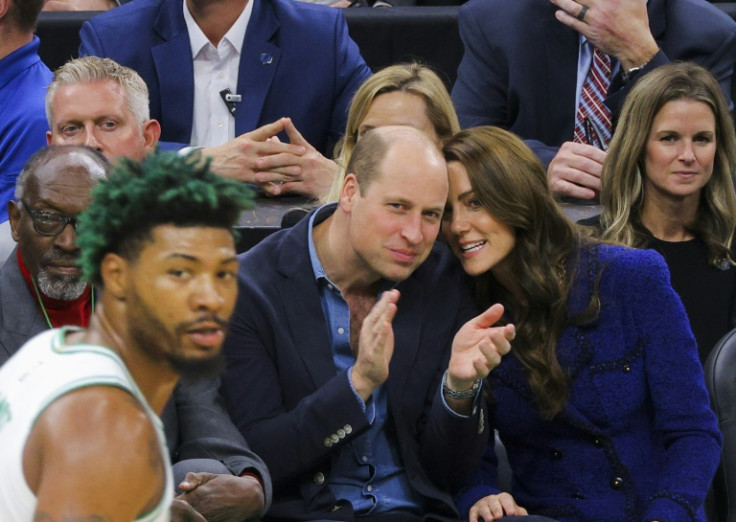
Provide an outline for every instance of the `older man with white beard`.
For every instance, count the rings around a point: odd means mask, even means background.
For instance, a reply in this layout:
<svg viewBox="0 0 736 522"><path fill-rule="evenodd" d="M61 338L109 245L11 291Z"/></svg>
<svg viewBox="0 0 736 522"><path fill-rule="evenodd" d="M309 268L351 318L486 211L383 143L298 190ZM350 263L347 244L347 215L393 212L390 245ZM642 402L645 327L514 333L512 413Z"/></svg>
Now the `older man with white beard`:
<svg viewBox="0 0 736 522"><path fill-rule="evenodd" d="M0 270L0 366L32 335L43 330L68 324L87 327L94 304L94 297L89 286L81 278L81 272L76 263L79 253L75 240L76 215L89 205L90 191L108 172L109 164L101 154L91 148L79 146L62 146L43 149L30 158L18 178L15 191L15 200L8 205L12 236L18 245Z"/></svg>

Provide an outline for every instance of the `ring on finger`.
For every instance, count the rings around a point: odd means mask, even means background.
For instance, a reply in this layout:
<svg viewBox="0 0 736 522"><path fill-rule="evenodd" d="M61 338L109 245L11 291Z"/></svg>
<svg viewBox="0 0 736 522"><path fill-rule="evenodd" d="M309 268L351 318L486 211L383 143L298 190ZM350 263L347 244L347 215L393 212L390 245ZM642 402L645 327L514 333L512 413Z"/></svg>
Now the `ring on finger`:
<svg viewBox="0 0 736 522"><path fill-rule="evenodd" d="M584 21L584 18L589 8L587 5L583 5L582 8L576 16L577 20L582 21Z"/></svg>

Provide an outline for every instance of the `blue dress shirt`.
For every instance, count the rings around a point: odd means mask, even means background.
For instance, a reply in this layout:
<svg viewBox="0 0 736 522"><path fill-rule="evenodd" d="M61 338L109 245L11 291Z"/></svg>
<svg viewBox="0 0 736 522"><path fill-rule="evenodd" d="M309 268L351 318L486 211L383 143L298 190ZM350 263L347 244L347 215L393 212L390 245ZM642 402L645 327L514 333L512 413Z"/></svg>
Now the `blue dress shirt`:
<svg viewBox="0 0 736 522"><path fill-rule="evenodd" d="M7 202L13 199L16 180L23 166L32 154L46 145L46 132L48 128L45 114L44 99L47 88L52 78L52 73L40 59L37 52L41 41L35 35L32 41L0 60L0 129L0 223L8 220Z"/></svg>
<svg viewBox="0 0 736 522"><path fill-rule="evenodd" d="M370 429L344 446L336 457L328 482L331 490L337 499L347 500L351 503L356 514L375 514L389 511L393 513L405 512L416 514L422 514L422 500L410 487L398 449L398 445L389 416L387 391L385 386L380 386L366 405L355 392L356 400L361 404L371 425ZM347 372L351 387L350 372L355 360L350 343L350 309L339 289L327 276L316 253L312 234L315 218L323 212L332 212L337 204L328 204L310 217L309 236L309 255L319 289L322 308L328 325L334 362L338 372ZM394 285L387 280L385 290Z"/></svg>

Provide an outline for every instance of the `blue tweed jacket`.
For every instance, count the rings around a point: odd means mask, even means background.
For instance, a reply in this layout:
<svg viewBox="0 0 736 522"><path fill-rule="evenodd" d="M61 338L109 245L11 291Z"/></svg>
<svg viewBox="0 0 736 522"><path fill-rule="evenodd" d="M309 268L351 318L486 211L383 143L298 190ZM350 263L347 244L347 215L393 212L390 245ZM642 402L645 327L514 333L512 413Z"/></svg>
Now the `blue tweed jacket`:
<svg viewBox="0 0 736 522"><path fill-rule="evenodd" d="M559 362L569 373L571 385L568 404L552 421L544 421L536 411L526 375L513 350L489 376L491 425L498 430L507 451L513 474L512 495L532 514L545 515L563 521L681 521L704 520L701 506L719 459L721 438L710 405L695 344L683 306L669 283L669 274L664 260L655 251L600 245L582 249L574 288L568 302L570 313L578 313L586 308L601 270L599 289L601 313L592 325L565 328L557 346ZM460 512L466 514L473 503L484 496L496 493L495 455L490 445L480 467L458 500Z"/></svg>

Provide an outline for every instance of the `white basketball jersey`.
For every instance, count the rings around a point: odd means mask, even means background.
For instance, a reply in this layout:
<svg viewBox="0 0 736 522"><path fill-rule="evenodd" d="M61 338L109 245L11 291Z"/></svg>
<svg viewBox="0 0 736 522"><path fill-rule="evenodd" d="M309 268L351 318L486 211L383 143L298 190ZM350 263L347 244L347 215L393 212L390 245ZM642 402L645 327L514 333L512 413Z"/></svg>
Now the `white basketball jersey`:
<svg viewBox="0 0 736 522"><path fill-rule="evenodd" d="M90 386L114 386L128 391L142 404L156 430L166 473L166 483L163 497L155 509L136 520L143 522L170 521L170 506L173 496L173 481L162 423L158 417L151 409L119 356L111 350L100 346L83 344L65 345L65 335L74 329L64 328L45 331L31 339L0 368L0 521L31 522L36 508L37 499L26 483L23 470L23 453L27 439L36 420L48 405L62 396L74 390Z"/></svg>

